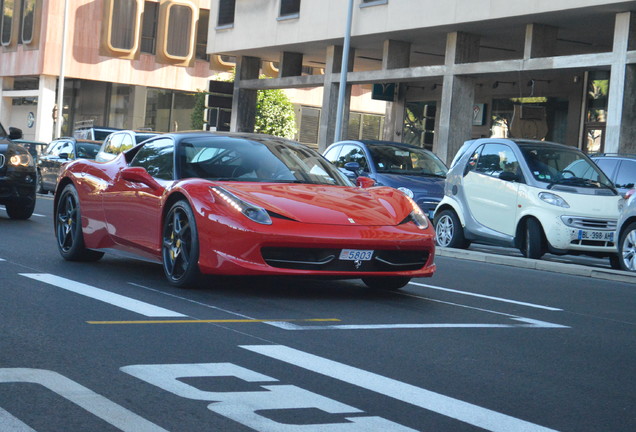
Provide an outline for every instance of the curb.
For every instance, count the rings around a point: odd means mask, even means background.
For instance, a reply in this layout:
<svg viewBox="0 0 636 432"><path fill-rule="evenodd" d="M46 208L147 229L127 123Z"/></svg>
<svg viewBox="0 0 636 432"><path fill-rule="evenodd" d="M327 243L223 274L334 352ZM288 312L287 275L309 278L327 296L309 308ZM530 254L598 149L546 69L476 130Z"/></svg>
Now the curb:
<svg viewBox="0 0 636 432"><path fill-rule="evenodd" d="M448 248L436 246L435 255L492 264L504 265L521 268L539 270L571 275L628 283L632 283L636 284L636 272L631 272L616 270L595 268L582 265L561 263L494 254L490 254L485 252Z"/></svg>

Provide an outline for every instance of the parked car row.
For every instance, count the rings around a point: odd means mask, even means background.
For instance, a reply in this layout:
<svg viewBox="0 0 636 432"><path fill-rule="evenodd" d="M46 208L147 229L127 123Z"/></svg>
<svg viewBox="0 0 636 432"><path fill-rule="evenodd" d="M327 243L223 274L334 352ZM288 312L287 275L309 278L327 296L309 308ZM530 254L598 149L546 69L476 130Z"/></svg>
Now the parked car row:
<svg viewBox="0 0 636 432"><path fill-rule="evenodd" d="M454 157L449 170L437 156L428 150L401 143L373 140L350 140L337 142L329 146L322 155L344 175L362 187L387 186L405 193L433 223L437 246L466 248L473 242L518 248L525 257L537 259L547 252L554 254L582 254L609 258L612 267L636 271L636 213L634 199L622 199L636 182L636 155L598 154L589 157L576 148L543 141L483 138L466 142ZM98 162L111 161L120 153L130 150L140 143L157 136L156 132L116 130L108 135L103 142L67 137L54 140L37 159L37 190L44 193L55 190L58 178L64 166L74 159L94 159ZM200 175L184 171L181 175L195 177ZM626 208L619 222L619 212L622 207Z"/></svg>
<svg viewBox="0 0 636 432"><path fill-rule="evenodd" d="M64 137L53 140L37 158L37 193L43 193L54 192L57 184L57 180L64 165L75 159L86 159L104 162L112 159L120 153L157 134L153 132L127 130L99 129L102 133L109 132L103 140L84 139L75 137Z"/></svg>

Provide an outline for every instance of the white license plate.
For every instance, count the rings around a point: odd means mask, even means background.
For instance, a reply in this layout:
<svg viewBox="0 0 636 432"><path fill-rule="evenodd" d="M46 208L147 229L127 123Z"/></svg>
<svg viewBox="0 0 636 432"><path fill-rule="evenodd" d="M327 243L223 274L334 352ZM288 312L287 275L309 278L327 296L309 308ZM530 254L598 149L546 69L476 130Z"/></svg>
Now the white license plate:
<svg viewBox="0 0 636 432"><path fill-rule="evenodd" d="M347 249L343 249L340 254L339 259L342 260L352 260L367 261L371 260L373 254L373 250L365 250Z"/></svg>
<svg viewBox="0 0 636 432"><path fill-rule="evenodd" d="M614 236L614 232L610 231L600 231L578 230L578 240L588 240L609 241L613 241Z"/></svg>

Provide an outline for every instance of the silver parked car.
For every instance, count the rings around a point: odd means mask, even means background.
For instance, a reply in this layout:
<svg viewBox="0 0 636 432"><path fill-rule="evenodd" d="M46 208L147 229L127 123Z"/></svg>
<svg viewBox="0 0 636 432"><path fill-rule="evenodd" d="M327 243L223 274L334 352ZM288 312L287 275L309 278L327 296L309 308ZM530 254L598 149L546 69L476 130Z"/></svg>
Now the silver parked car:
<svg viewBox="0 0 636 432"><path fill-rule="evenodd" d="M112 133L107 136L101 146L95 160L98 162L106 162L112 160L119 154L150 138L159 134L158 132L126 130L121 130Z"/></svg>
<svg viewBox="0 0 636 432"><path fill-rule="evenodd" d="M624 205L620 213L617 225L616 237L618 240L618 259L621 269L629 271L636 271L636 189L632 189L626 193Z"/></svg>

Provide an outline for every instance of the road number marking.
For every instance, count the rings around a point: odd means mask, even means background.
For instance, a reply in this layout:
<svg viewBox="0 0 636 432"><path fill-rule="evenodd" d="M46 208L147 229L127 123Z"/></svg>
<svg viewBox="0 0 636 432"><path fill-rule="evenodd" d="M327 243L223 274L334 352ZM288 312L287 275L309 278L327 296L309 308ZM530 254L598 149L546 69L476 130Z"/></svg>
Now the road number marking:
<svg viewBox="0 0 636 432"><path fill-rule="evenodd" d="M122 371L183 398L211 402L207 409L260 432L294 432L300 430L304 432L384 432L388 431L403 432L415 432L414 430L377 416L354 416L363 412L358 409L293 385L259 385L260 391L217 392L201 390L181 380L182 378L203 377L233 377L247 382L264 383L279 382L276 379L230 363L204 363L194 364L133 365L122 367ZM345 414L343 423L319 424L284 424L263 416L258 412L267 410L306 409L319 409L329 414Z"/></svg>

